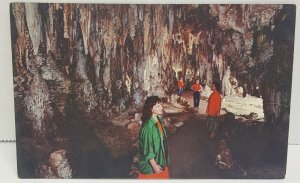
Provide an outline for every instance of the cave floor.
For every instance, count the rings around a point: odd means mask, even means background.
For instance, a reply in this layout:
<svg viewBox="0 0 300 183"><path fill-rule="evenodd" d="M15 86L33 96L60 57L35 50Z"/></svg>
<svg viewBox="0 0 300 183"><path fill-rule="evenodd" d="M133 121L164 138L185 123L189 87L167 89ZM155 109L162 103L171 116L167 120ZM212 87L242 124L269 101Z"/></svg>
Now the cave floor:
<svg viewBox="0 0 300 183"><path fill-rule="evenodd" d="M244 176L242 171L236 169L232 170L221 170L215 165L215 161L218 145L220 138L209 139L209 135L206 129L206 117L205 112L207 100L201 100L200 107L197 112L189 112L173 114L168 114L165 116L171 118L171 121L181 121L185 124L177 129L175 134L171 135L168 140L170 162L170 178L175 179L184 178L195 179L199 178L204 179L237 178L268 178L272 177L277 178L274 174L282 175L285 171L283 166L272 165L269 163L260 162L259 164L247 165L243 163L243 159L239 159L247 171L248 175ZM109 152L103 144L99 142L98 138L90 132L94 130L78 125L82 119L72 118L73 124L70 124L73 130L69 132L69 149L71 153L71 163L74 168L74 178L129 178L130 165L132 161L132 155L124 156L118 159L113 158ZM259 142L259 138L252 135L246 138L253 142L258 141L258 143L252 143L252 145L243 146L245 143L243 139L243 133L236 135L235 149L239 149L240 147L247 148L247 153L254 149L252 156L256 156L258 152L254 148ZM188 91L182 95L192 107L192 92ZM224 110L221 114L225 114ZM247 162L247 157L244 162Z"/></svg>
<svg viewBox="0 0 300 183"><path fill-rule="evenodd" d="M251 139L244 140L244 134L240 133L236 136L233 145L236 155L240 156L234 156L234 159L237 160L240 167L229 170L223 170L214 165L218 148L219 138L209 139L209 135L206 129L206 117L201 115L199 118L195 118L189 117L187 122L179 129L176 134L170 137L168 141L170 161L170 177L176 179L182 179L186 178L191 179L218 179L223 178L236 179L263 178L261 179L270 178L283 178L285 173L285 160L274 162L274 158L265 159L261 157L260 159L262 151L258 150L263 146L266 146L259 137L255 137L255 132L250 135ZM273 150L269 149L269 151L278 152L278 147L275 146ZM275 154L271 152L268 156Z"/></svg>
<svg viewBox="0 0 300 183"><path fill-rule="evenodd" d="M206 117L205 112L207 104L207 100L201 100L199 108L197 113L169 115L172 120L176 119L184 122L184 125L177 130L176 134L170 137L168 141L170 161L170 177L175 179L190 178L195 179L199 178L203 179L238 178L244 179L251 178L282 178L285 173L285 164L283 160L275 163L268 159L260 158L262 151L259 150L259 147L266 147L266 141L261 139L257 126L248 127L242 124L242 129L239 130L234 137L235 139L232 144L231 144L237 154L245 153L244 156L239 156L239 159L234 159L238 161L238 167L231 170L222 170L215 165L216 156L220 139L218 136L214 139L210 139L208 131L206 129ZM192 107L192 92L185 92L183 96L189 103ZM221 111L221 115L225 115L226 111ZM279 147L275 147L273 151L277 151ZM240 150L242 147L243 151ZM255 160L251 162L254 158Z"/></svg>
<svg viewBox="0 0 300 183"><path fill-rule="evenodd" d="M205 128L204 119L195 119L190 121L183 126L178 131L174 136L170 137L169 141L170 167L170 177L173 178L222 178L217 166L214 165L216 150L217 147L214 140L209 139L209 135Z"/></svg>
<svg viewBox="0 0 300 183"><path fill-rule="evenodd" d="M205 113L207 104L207 100L201 99L199 107L196 113L169 115L171 119L184 122L184 125L178 129L176 134L170 137L168 143L169 147L170 161L170 177L175 179L182 178L224 178L224 176L218 167L214 165L216 155L217 151L217 143L215 139L209 139L209 135L206 129L206 117ZM193 91L185 91L182 96L189 104L191 106L193 106ZM222 116L226 112L222 110Z"/></svg>

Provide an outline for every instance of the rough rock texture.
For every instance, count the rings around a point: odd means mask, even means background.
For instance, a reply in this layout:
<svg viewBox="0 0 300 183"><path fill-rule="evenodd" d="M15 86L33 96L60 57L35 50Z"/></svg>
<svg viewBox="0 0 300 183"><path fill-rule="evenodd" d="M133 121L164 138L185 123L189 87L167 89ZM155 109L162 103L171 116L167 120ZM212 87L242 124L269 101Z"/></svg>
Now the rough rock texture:
<svg viewBox="0 0 300 183"><path fill-rule="evenodd" d="M66 156L66 151L64 150L58 150L50 154L49 161L39 167L36 173L38 177L45 178L72 178L72 170L70 166L70 164Z"/></svg>
<svg viewBox="0 0 300 183"><path fill-rule="evenodd" d="M263 74L264 79L262 87L263 105L265 117L265 120L274 127L284 132L285 136L281 137L284 139L287 139L288 131L291 91L292 70L293 62L293 56L294 48L293 50L294 40L294 27L295 17L291 15L295 12L295 7L284 7L283 11L278 13L278 15L275 20L274 30L272 35L273 39L272 41L274 46L273 50L274 53L271 58L269 62L266 66L266 70Z"/></svg>

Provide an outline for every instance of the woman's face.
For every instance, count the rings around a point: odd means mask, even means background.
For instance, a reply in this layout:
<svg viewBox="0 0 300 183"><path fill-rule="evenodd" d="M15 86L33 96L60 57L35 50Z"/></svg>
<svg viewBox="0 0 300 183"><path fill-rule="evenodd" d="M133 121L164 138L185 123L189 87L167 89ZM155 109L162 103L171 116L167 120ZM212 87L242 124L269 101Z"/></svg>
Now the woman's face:
<svg viewBox="0 0 300 183"><path fill-rule="evenodd" d="M163 111L163 107L162 107L161 103L157 103L153 106L152 111L153 114L162 115Z"/></svg>

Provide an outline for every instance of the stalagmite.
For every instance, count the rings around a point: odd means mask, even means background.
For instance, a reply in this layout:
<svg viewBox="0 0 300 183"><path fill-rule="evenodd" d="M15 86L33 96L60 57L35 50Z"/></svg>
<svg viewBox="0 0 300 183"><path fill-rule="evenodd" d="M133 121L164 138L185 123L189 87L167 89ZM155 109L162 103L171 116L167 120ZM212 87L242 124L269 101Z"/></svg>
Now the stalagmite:
<svg viewBox="0 0 300 183"><path fill-rule="evenodd" d="M30 92L24 99L24 103L25 113L26 117L32 121L32 126L36 140L38 141L42 141L46 139L47 135L47 128L46 124L49 123L53 114L52 108L51 108L49 100L50 95L49 97L48 87L45 82L39 75L35 75L32 82L30 86Z"/></svg>
<svg viewBox="0 0 300 183"><path fill-rule="evenodd" d="M222 81L222 94L225 96L231 95L232 91L232 86L230 82L230 78L231 72L230 67L228 66L225 73L223 78Z"/></svg>
<svg viewBox="0 0 300 183"><path fill-rule="evenodd" d="M97 52L93 57L94 58L92 58L95 69L94 71L95 73L95 77L97 78L95 78L98 83L100 79L100 56Z"/></svg>
<svg viewBox="0 0 300 183"><path fill-rule="evenodd" d="M68 179L72 178L73 173L72 170L70 163L70 161L67 156L67 151L63 149L62 149L51 153L47 162L46 162L38 168L36 172L38 177L43 178L55 179L61 178L59 179L65 178L63 179Z"/></svg>

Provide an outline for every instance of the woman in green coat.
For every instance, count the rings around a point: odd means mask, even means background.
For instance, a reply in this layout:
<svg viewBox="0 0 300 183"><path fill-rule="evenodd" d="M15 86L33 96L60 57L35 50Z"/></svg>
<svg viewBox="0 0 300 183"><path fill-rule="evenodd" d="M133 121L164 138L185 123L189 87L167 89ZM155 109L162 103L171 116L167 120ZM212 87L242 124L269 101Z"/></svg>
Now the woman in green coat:
<svg viewBox="0 0 300 183"><path fill-rule="evenodd" d="M168 163L168 157L167 138L165 130L162 124L162 120L161 116L163 111L163 108L161 104L161 99L157 96L151 96L146 99L143 109L142 114L142 125L140 130L138 142L139 144L139 160L138 164L140 172L138 176L139 179L145 179L150 178L148 179L158 178L163 179L169 178Z"/></svg>

